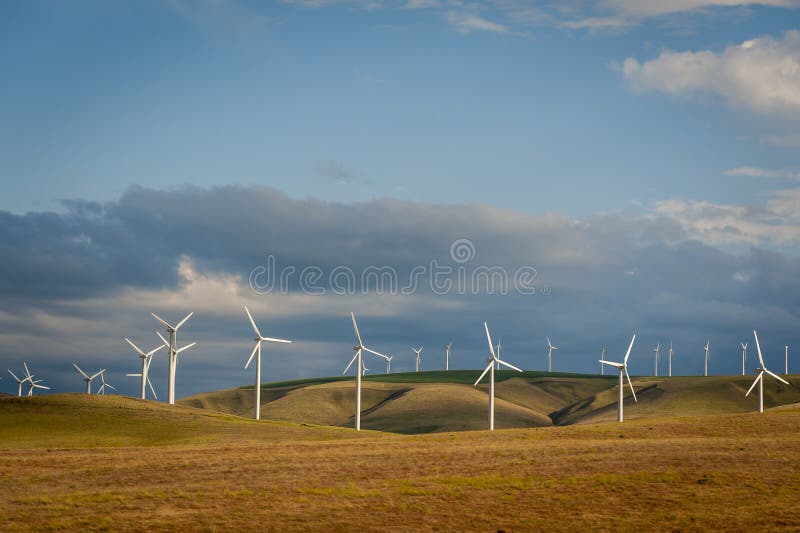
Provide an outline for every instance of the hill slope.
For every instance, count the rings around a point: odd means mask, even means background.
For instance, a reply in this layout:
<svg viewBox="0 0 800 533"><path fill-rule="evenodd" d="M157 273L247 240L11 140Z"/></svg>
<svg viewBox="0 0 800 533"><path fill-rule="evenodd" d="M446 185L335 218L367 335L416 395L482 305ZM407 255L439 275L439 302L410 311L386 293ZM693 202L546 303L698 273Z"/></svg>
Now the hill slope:
<svg viewBox="0 0 800 533"><path fill-rule="evenodd" d="M420 433L486 429L488 413L488 384L472 387L478 371L450 371L367 376L364 380L362 390L362 428L401 433ZM615 378L572 374L520 373L502 371L496 376L496 428L531 427L610 421L616 419L617 391ZM625 403L625 419L749 412L757 408L757 396L743 396L753 379L748 376L714 376L710 377L634 378L639 402L635 403L626 388ZM352 427L355 407L355 387L353 378L323 378L268 384L262 386L262 418L335 426ZM248 417L253 416L254 390L246 387L202 394L180 400L180 404ZM765 386L765 406L769 407L800 402L800 388L771 381Z"/></svg>

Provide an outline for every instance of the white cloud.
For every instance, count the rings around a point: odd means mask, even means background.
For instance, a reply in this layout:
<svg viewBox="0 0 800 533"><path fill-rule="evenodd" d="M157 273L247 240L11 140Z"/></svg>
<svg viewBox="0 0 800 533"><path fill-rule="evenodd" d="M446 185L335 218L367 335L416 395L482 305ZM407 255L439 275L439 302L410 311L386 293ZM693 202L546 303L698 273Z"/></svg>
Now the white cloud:
<svg viewBox="0 0 800 533"><path fill-rule="evenodd" d="M447 16L447 20L450 26L455 28L462 33L469 33L475 31L482 31L500 33L506 33L509 31L508 27L485 19L473 14L455 11L450 11Z"/></svg>
<svg viewBox="0 0 800 533"><path fill-rule="evenodd" d="M630 17L645 18L683 12L698 11L718 7L735 7L753 5L780 7L796 7L799 3L795 0L665 0L605 0L599 4L604 5L611 10Z"/></svg>
<svg viewBox="0 0 800 533"><path fill-rule="evenodd" d="M743 166L727 170L724 173L729 176L736 176L759 177L772 178L787 179L800 180L800 173L789 172L784 170L771 170L748 166Z"/></svg>
<svg viewBox="0 0 800 533"><path fill-rule="evenodd" d="M626 58L623 64L623 76L635 91L659 91L674 94L683 94L699 91L716 93L726 99L731 105L765 113L783 113L800 114L800 31L788 31L781 39L768 36L746 41L739 45L729 47L719 54L711 51L685 52L664 51L657 58L640 64L635 58Z"/></svg>

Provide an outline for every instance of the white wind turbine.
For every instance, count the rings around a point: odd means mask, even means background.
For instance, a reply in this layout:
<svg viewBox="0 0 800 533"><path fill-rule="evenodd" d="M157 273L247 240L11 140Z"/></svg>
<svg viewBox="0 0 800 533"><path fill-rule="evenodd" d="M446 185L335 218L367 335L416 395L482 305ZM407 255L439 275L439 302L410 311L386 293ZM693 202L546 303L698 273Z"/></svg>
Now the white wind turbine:
<svg viewBox="0 0 800 533"><path fill-rule="evenodd" d="M169 349L169 364L168 387L168 403L173 406L175 402L175 375L177 363L177 355L182 351L192 346L197 343L193 343L179 350L177 348L177 340L176 335L178 329L194 314L191 311L187 316L174 326L168 323L154 313L150 314L165 327L171 337L168 343L160 333L157 334Z"/></svg>
<svg viewBox="0 0 800 533"><path fill-rule="evenodd" d="M423 349L423 347L417 348L419 349L411 347L413 348L411 349L415 352L416 356L416 372L420 372L420 356L421 352Z"/></svg>
<svg viewBox="0 0 800 533"><path fill-rule="evenodd" d="M445 347L446 365L445 370L449 372L449 361L451 349L453 343L452 339Z"/></svg>
<svg viewBox="0 0 800 533"><path fill-rule="evenodd" d="M496 346L496 353L498 362L501 358L502 345L500 339L498 339L498 342ZM496 362L496 370L500 369L499 361L497 364Z"/></svg>
<svg viewBox="0 0 800 533"><path fill-rule="evenodd" d="M654 353L654 365L655 363L654 370L654 376L657 377L658 375L659 357L660 343L658 343L656 347L655 347L653 351Z"/></svg>
<svg viewBox="0 0 800 533"><path fill-rule="evenodd" d="M668 376L671 377L672 375L672 367L673 347L672 340L670 340L669 354L668 357Z"/></svg>
<svg viewBox="0 0 800 533"><path fill-rule="evenodd" d="M104 395L105 395L105 392L106 388L111 388L109 389L115 390L115 387L105 381L104 374L105 370L103 370L100 374L101 381L101 385L99 389L98 390L97 394Z"/></svg>
<svg viewBox="0 0 800 533"><path fill-rule="evenodd" d="M484 325L491 357L486 359L488 365L476 381L474 385L475 387L488 372L490 373L489 415L489 430L494 430L494 418L495 374L495 364L503 365L522 373L522 370L506 362L501 360L496 355L492 343L487 323L484 321Z"/></svg>
<svg viewBox="0 0 800 533"><path fill-rule="evenodd" d="M34 380L33 377L28 368L26 362L23 362L26 373L26 379L24 380L28 382L28 391L27 396L32 397L35 388L50 390L50 387L38 384L44 380Z"/></svg>
<svg viewBox="0 0 800 533"><path fill-rule="evenodd" d="M391 361L393 357L394 356L386 356L385 358L387 367L386 374L390 374L391 372Z"/></svg>
<svg viewBox="0 0 800 533"><path fill-rule="evenodd" d="M362 376L366 376L369 370L366 365L365 362L362 361Z"/></svg>
<svg viewBox="0 0 800 533"><path fill-rule="evenodd" d="M86 394L91 394L91 384L92 380L96 378L102 374L106 370L103 369L90 376L88 375L74 363L72 364L81 375L86 385Z"/></svg>
<svg viewBox="0 0 800 533"><path fill-rule="evenodd" d="M149 386L154 398L157 399L157 395L149 378L149 368L155 353L165 347L164 343L148 352L145 352L136 345L129 339L125 337L125 339L128 343L139 355L138 355L141 360L142 368L141 373L130 373L125 375L129 377L141 377L141 382L140 395L141 399L146 399L146 386Z"/></svg>
<svg viewBox="0 0 800 533"><path fill-rule="evenodd" d="M17 376L9 369L7 369L9 374L15 379L18 385L18 392L17 396L21 397L22 395L22 388L23 384L27 382L28 378L21 379Z"/></svg>
<svg viewBox="0 0 800 533"><path fill-rule="evenodd" d="M787 375L789 374L788 369L788 345L786 345L785 348L785 370L784 374Z"/></svg>
<svg viewBox="0 0 800 533"><path fill-rule="evenodd" d="M605 347L606 346L602 345L601 351L601 362L604 358L605 356ZM602 362L600 363L601 371L601 376L604 376L604 366L602 363Z"/></svg>
<svg viewBox="0 0 800 533"><path fill-rule="evenodd" d="M552 352L553 350L557 350L558 348L553 345L552 344L549 338L550 337L547 337L548 349L548 372L551 372L552 364L551 366L552 358Z"/></svg>
<svg viewBox="0 0 800 533"><path fill-rule="evenodd" d="M746 343L740 343L742 350L742 375L743 377L746 373L745 365L746 357L746 352L748 344Z"/></svg>
<svg viewBox="0 0 800 533"><path fill-rule="evenodd" d="M254 339L256 344L244 368L247 369L257 353L256 366L255 403L255 413L254 418L260 421L261 375L261 348L263 342L288 343L292 342L289 340L266 337L262 336L252 316L246 306L243 306L256 335Z"/></svg>
<svg viewBox="0 0 800 533"><path fill-rule="evenodd" d="M362 341L353 312L351 312L351 316L358 345L354 346L353 349L356 353L342 373L345 375L353 363L357 361L356 374L356 396L355 419L355 429L360 431L361 421L361 388L363 361L361 352L366 351L383 358L388 359L388 356L365 347Z"/></svg>
<svg viewBox="0 0 800 533"><path fill-rule="evenodd" d="M763 388L764 382L763 375L766 373L783 383L788 385L790 383L767 369L763 359L756 331L754 329L754 334L760 366L760 368L757 368L758 374L745 396L748 396L757 383L759 386L759 412L763 414L764 408Z"/></svg>
<svg viewBox="0 0 800 533"><path fill-rule="evenodd" d="M704 376L708 377L708 369L709 353L709 349L710 341L707 340L707 343L704 348L705 355L704 362Z"/></svg>
<svg viewBox="0 0 800 533"><path fill-rule="evenodd" d="M632 338L625 356L622 363L613 362L604 360L600 360L601 364L606 364L614 367L618 369L619 375L618 420L619 422L623 422L623 401L624 391L623 372L627 379L634 399L638 403L634 389L627 370L627 362L631 352L636 337L635 333Z"/></svg>

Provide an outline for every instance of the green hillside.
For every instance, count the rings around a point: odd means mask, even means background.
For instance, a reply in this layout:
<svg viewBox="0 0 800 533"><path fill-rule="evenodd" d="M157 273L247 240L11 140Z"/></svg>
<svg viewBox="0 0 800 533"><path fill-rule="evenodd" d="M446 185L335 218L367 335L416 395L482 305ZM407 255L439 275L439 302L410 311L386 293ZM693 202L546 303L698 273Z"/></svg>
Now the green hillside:
<svg viewBox="0 0 800 533"><path fill-rule="evenodd" d="M488 383L473 387L479 371L449 371L365 376L362 391L362 428L401 433L421 433L486 429L488 413ZM616 420L617 407L617 378L575 374L501 371L496 376L496 428L540 427ZM634 403L627 388L625 395L625 419L749 412L757 409L757 395L743 396L753 378L749 376L714 376L710 377L634 377L639 403ZM332 377L265 384L262 389L262 418L352 428L355 403L355 380L351 377ZM254 405L254 394L252 386L197 395L178 401L183 405L251 417ZM800 387L768 381L765 387L765 407L771 407L800 402Z"/></svg>

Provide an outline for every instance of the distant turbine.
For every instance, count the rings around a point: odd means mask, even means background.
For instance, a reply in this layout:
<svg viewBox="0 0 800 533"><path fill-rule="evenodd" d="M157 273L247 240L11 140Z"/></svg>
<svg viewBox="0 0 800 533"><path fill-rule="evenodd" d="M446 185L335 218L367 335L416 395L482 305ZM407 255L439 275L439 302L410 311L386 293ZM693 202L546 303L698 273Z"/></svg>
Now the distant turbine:
<svg viewBox="0 0 800 533"><path fill-rule="evenodd" d="M708 369L709 353L709 349L710 341L707 341L707 343L704 348L705 353L705 357L704 362L705 360L704 369L704 376L708 376Z"/></svg>
<svg viewBox="0 0 800 533"><path fill-rule="evenodd" d="M623 415L623 395L624 389L623 376L623 372L629 384L634 400L638 402L634 389L627 370L627 362L631 352L636 336L635 334L634 334L629 345L629 347L622 363L613 362L604 360L599 361L603 364L607 364L618 369L619 375L619 386L618 409L618 421L622 422L624 418Z"/></svg>
<svg viewBox="0 0 800 533"><path fill-rule="evenodd" d="M361 424L361 388L363 361L362 360L362 352L366 351L388 360L388 356L365 347L362 341L353 312L351 312L351 317L358 344L352 348L356 353L343 372L345 375L353 363L357 361L356 374L356 396L355 419L355 429L359 432Z"/></svg>
<svg viewBox="0 0 800 533"><path fill-rule="evenodd" d="M97 394L104 395L105 395L105 392L106 388L111 388L109 389L115 390L115 387L105 381L104 374L105 370L103 370L100 374L101 381L101 385L99 389L98 390Z"/></svg>
<svg viewBox="0 0 800 533"><path fill-rule="evenodd" d="M362 376L366 376L369 369L367 368L365 363L362 360Z"/></svg>
<svg viewBox="0 0 800 533"><path fill-rule="evenodd" d="M146 399L146 385L149 386L154 398L158 399L149 377L149 369L155 353L165 347L164 343L148 352L145 352L136 345L129 339L125 337L125 340L140 356L142 368L141 373L130 373L125 375L129 377L141 377L141 384L140 395L141 399Z"/></svg>
<svg viewBox="0 0 800 533"><path fill-rule="evenodd" d="M18 387L18 392L17 396L20 397L22 396L22 388L23 384L27 382L28 378L21 379L17 376L9 369L7 369L9 374L17 381Z"/></svg>
<svg viewBox="0 0 800 533"><path fill-rule="evenodd" d="M601 360L604 359L605 355L605 347L606 346L602 345L601 352ZM601 362L600 364L601 372L601 376L604 376L604 366Z"/></svg>
<svg viewBox="0 0 800 533"><path fill-rule="evenodd" d="M760 368L757 368L758 374L745 396L748 396L757 383L759 386L759 412L763 413L764 409L763 402L763 388L764 382L763 375L766 373L783 383L788 385L790 383L767 369L764 363L756 331L754 329L754 334L760 366Z"/></svg>
<svg viewBox="0 0 800 533"><path fill-rule="evenodd" d="M91 381L101 375L106 369L103 369L90 376L88 375L74 363L72 364L76 369L82 376L86 386L86 394L91 394Z"/></svg>
<svg viewBox="0 0 800 533"><path fill-rule="evenodd" d="M168 403L173 406L175 402L175 375L177 363L177 356L179 352L177 348L177 340L176 335L178 329L194 314L191 312L175 326L168 323L154 313L150 312L152 316L165 327L170 336L169 342L164 341L164 339L159 333L159 336L169 349L169 364L168 387ZM185 346L181 351L187 348ZM190 346L195 345L193 342Z"/></svg>
<svg viewBox="0 0 800 533"><path fill-rule="evenodd" d="M391 372L391 361L393 357L394 356L388 356L385 358L387 367L386 374L390 374Z"/></svg>
<svg viewBox="0 0 800 533"><path fill-rule="evenodd" d="M29 382L28 383L28 391L27 396L32 397L35 388L50 390L50 387L39 385L43 380L33 380L34 375L31 374L27 366L26 362L23 363L25 369L26 375L25 381Z"/></svg>
<svg viewBox="0 0 800 533"><path fill-rule="evenodd" d="M672 366L673 348L673 344L671 339L670 341L669 353L668 358L668 376L671 377L672 375Z"/></svg>
<svg viewBox="0 0 800 533"><path fill-rule="evenodd" d="M417 348L419 349L411 347L413 348L411 349L415 352L416 356L416 372L420 372L420 356L421 352L423 349L423 347Z"/></svg>
<svg viewBox="0 0 800 533"><path fill-rule="evenodd" d="M486 359L488 365L476 381L474 385L475 387L488 372L490 372L490 389L489 420L489 430L494 430L494 416L495 368L495 364L500 364L522 373L522 370L506 362L499 359L495 354L487 324L485 321L484 325L491 357Z"/></svg>
<svg viewBox="0 0 800 533"><path fill-rule="evenodd" d="M552 358L552 352L553 350L557 350L558 348L553 345L552 344L549 338L550 337L547 337L548 349L548 372L552 372L552 364L551 366Z"/></svg>
<svg viewBox="0 0 800 533"><path fill-rule="evenodd" d="M445 347L446 362L446 366L445 370L449 372L449 361L451 349L453 343L452 339Z"/></svg>
<svg viewBox="0 0 800 533"><path fill-rule="evenodd" d="M653 349L654 355L655 364L654 369L654 376L656 377L658 376L659 356L660 344L659 342L654 350Z"/></svg>
<svg viewBox="0 0 800 533"><path fill-rule="evenodd" d="M742 375L743 377L746 373L745 366L746 356L746 352L748 344L746 343L740 343L742 350Z"/></svg>

